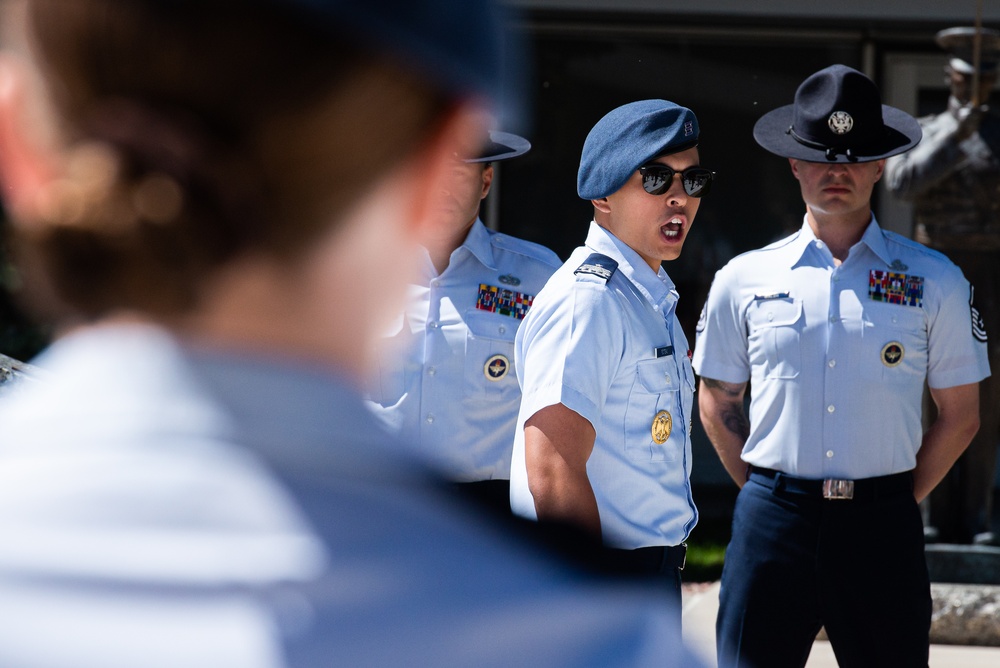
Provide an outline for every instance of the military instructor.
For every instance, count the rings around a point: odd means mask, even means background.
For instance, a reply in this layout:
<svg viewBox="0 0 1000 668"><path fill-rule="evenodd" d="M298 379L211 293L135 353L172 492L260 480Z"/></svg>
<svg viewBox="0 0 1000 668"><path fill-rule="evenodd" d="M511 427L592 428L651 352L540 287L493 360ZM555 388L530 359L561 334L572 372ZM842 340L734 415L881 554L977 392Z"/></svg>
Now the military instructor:
<svg viewBox="0 0 1000 668"><path fill-rule="evenodd" d="M941 254L879 227L870 206L872 190L882 176L886 158L911 149L922 136L915 118L881 103L879 90L867 76L847 66L833 65L806 78L791 103L762 116L754 127L754 137L763 148L788 160L806 207L802 228L790 237L737 257L717 273L699 326L694 364L701 377L699 404L703 425L731 476L740 485L722 579L717 630L719 666L803 667L817 632L824 625L840 666L927 667L931 600L918 502L934 488L968 444L978 428L979 381L989 374L985 344L974 335L978 323L969 285L958 268ZM924 380L939 413L925 434L920 420ZM743 402L749 380L753 389L748 421Z"/></svg>

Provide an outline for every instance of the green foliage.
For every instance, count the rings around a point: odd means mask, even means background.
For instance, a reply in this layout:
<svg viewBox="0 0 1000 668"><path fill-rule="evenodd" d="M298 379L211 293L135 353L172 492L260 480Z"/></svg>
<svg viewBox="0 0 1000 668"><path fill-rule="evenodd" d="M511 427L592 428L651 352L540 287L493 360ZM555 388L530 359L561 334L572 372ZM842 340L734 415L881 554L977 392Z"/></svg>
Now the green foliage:
<svg viewBox="0 0 1000 668"><path fill-rule="evenodd" d="M725 552L731 534L731 517L707 517L703 516L687 541L688 547L686 566L682 578L687 582L706 582L719 580L721 576Z"/></svg>

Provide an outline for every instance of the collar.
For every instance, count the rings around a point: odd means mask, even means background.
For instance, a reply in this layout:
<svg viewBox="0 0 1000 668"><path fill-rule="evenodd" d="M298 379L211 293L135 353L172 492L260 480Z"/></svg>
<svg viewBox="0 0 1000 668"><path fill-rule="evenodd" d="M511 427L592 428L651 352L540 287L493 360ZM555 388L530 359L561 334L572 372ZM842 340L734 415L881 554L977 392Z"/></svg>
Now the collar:
<svg viewBox="0 0 1000 668"><path fill-rule="evenodd" d="M631 248L606 229L592 221L590 225L585 245L590 249L608 256L618 262L618 269L639 291L652 305L663 307L665 303L671 308L677 301L678 295L674 284L661 265L655 274L647 263ZM665 314L669 309L663 309Z"/></svg>
<svg viewBox="0 0 1000 668"><path fill-rule="evenodd" d="M448 269L455 264L460 253L466 252L471 254L485 266L492 270L496 270L492 244L492 235L478 216L469 231L464 242L450 254L448 267L441 273L447 273ZM427 281L438 276L428 251L422 248L422 261L423 267L422 274Z"/></svg>
<svg viewBox="0 0 1000 668"><path fill-rule="evenodd" d="M461 247L474 255L482 264L491 269L496 269L493 252L492 240L492 236L490 232L482 222L480 218L477 217L468 234L465 241Z"/></svg>
<svg viewBox="0 0 1000 668"><path fill-rule="evenodd" d="M852 246L852 251L863 244L888 265L892 262L886 243L884 234L873 215L859 242ZM806 250L813 247L814 242L819 241L809 224L806 216L803 216L803 223L797 238L789 244L789 249L795 249L796 258L801 259Z"/></svg>

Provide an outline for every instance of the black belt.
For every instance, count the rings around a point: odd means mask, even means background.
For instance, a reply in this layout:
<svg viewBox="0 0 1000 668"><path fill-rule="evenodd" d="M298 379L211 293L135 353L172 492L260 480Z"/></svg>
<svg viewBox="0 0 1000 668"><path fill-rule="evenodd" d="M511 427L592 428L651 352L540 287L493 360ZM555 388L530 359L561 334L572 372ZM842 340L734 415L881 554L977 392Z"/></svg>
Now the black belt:
<svg viewBox="0 0 1000 668"><path fill-rule="evenodd" d="M686 544L675 546L657 546L632 549L626 549L604 548L603 559L607 568L613 572L629 574L648 574L667 573L676 570L683 570L686 562Z"/></svg>
<svg viewBox="0 0 1000 668"><path fill-rule="evenodd" d="M887 498L904 493L913 493L913 479L911 471L883 476L854 480L832 479L821 480L800 478L774 470L752 466L750 470L749 479L769 487L776 492L783 491L796 494L802 494L829 500L852 500L858 502L869 502Z"/></svg>

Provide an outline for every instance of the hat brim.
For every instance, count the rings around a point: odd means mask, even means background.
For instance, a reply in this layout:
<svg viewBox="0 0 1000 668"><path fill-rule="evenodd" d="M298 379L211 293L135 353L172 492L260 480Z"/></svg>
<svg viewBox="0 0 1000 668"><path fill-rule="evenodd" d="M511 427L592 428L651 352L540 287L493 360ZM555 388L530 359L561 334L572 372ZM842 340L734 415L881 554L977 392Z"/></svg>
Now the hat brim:
<svg viewBox="0 0 1000 668"><path fill-rule="evenodd" d="M489 140L478 157L465 159L464 162L473 163L495 162L510 159L527 153L532 146L527 139L513 133L490 131Z"/></svg>
<svg viewBox="0 0 1000 668"><path fill-rule="evenodd" d="M920 141L922 132L918 121L902 110L882 104L882 113L885 132L881 139L869 146L859 147L852 152L852 158L840 152L831 158L827 157L826 150L805 145L796 140L789 131L792 124L794 105L786 105L767 113L758 120L753 129L753 137L761 147L778 156L819 163L847 163L868 162L883 159L908 151Z"/></svg>

